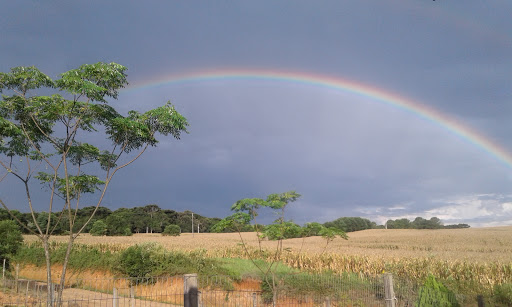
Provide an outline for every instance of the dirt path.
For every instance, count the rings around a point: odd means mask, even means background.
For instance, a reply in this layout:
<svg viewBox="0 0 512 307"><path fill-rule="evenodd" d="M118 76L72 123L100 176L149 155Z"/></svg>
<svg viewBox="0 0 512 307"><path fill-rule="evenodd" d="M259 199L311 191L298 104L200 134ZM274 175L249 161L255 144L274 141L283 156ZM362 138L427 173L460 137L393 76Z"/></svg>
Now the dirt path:
<svg viewBox="0 0 512 307"><path fill-rule="evenodd" d="M73 307L76 306L102 306L109 307L114 306L114 295L98 292L72 288L63 290L63 300L67 302L67 306ZM163 306L167 307L184 306L169 303L165 303L153 301L154 300L174 301L178 301L183 298L178 295L158 295L150 298L153 300L134 299L133 301L128 297L118 297L117 306L121 307L142 306L163 307Z"/></svg>
<svg viewBox="0 0 512 307"><path fill-rule="evenodd" d="M114 296L110 294L86 290L69 288L63 291L63 296L64 306L73 307L82 307L97 306L114 307ZM0 306L38 306L45 305L45 298L39 298L32 294L27 295L20 293L14 293L13 290L5 289L0 292ZM119 297L117 300L117 307L141 307L145 306L160 307L174 307L183 306L183 304L179 305L152 301L156 299L164 301L177 301L182 300L182 296L174 295L160 296L152 297L153 300L134 299L133 301L128 297Z"/></svg>

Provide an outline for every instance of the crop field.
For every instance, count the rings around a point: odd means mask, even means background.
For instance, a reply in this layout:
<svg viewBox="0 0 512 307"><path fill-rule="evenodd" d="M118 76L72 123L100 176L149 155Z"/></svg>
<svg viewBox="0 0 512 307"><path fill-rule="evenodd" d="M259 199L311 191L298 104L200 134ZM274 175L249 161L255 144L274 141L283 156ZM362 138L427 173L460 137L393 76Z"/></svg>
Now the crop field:
<svg viewBox="0 0 512 307"><path fill-rule="evenodd" d="M311 255L328 254L344 256L360 256L391 260L411 258L429 258L446 261L465 261L473 263L512 263L512 226L505 227L431 230L413 230L376 229L349 233L349 241L337 238L326 246L326 241L320 237L313 237L283 240L283 247L292 253L301 253ZM113 250L119 250L135 244L146 242L155 242L162 245L166 248L187 251L199 249L204 249L209 252L228 250L240 247L240 237L238 233L219 234L215 233L205 233L195 234L185 233L178 237L163 236L159 234L135 234L129 237L94 237L84 233L75 242L79 244L96 245L105 248L109 247ZM255 233L242 233L242 238L248 245L258 249L258 241ZM263 249L274 250L277 242L265 240L261 242ZM68 236L56 236L52 239L57 242L66 242ZM37 240L35 236L26 235L24 240L28 243Z"/></svg>
<svg viewBox="0 0 512 307"><path fill-rule="evenodd" d="M496 227L490 228L425 230L393 230L377 229L349 233L349 239L345 240L337 238L326 246L326 241L320 237L283 240L283 251L278 260L284 264L303 271L318 273L328 271L336 273L355 273L374 276L388 271L403 280L421 281L431 274L462 290L483 288L490 290L496 285L512 282L512 227ZM205 234L183 234L178 237L163 236L159 234L138 234L128 237L94 237L87 234L81 236L76 240L77 245L86 245L93 246L103 251L120 251L132 245L147 242L155 242L170 250L189 252L194 251L207 258L257 258L270 262L275 261L276 241L261 241L263 253L259 251L259 244L255 233L243 233L241 236L248 247L245 251L238 233L218 234L203 233ZM52 240L65 243L67 236L56 237ZM27 244L37 239L32 236L25 236Z"/></svg>

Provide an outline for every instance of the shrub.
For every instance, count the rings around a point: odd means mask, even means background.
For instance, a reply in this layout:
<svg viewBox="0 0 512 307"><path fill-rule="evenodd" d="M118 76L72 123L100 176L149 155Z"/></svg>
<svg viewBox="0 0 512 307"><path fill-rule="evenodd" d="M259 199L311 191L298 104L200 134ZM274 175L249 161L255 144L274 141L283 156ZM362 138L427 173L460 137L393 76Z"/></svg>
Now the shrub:
<svg viewBox="0 0 512 307"><path fill-rule="evenodd" d="M131 236L134 234L131 231L130 227L126 227L126 229L125 227L121 235L124 236Z"/></svg>
<svg viewBox="0 0 512 307"><path fill-rule="evenodd" d="M505 283L507 284L495 285L494 288L494 298L497 303L501 303L510 306L512 306L512 283Z"/></svg>
<svg viewBox="0 0 512 307"><path fill-rule="evenodd" d="M119 257L118 264L118 268L121 273L130 277L140 278L144 277L148 277L152 275L151 273L156 270L158 264L155 260L154 257L157 248L156 244L152 243L146 243L144 244L136 245L129 247L122 252Z"/></svg>
<svg viewBox="0 0 512 307"><path fill-rule="evenodd" d="M167 236L180 236L181 230L179 226L178 225L170 224L172 225L167 225L162 233L162 235Z"/></svg>
<svg viewBox="0 0 512 307"><path fill-rule="evenodd" d="M8 266L11 258L15 255L22 245L23 239L20 228L14 221L10 220L0 221L0 259L6 259L6 265Z"/></svg>
<svg viewBox="0 0 512 307"><path fill-rule="evenodd" d="M93 223L92 227L89 232L92 236L102 236L107 234L107 224L102 220L98 220Z"/></svg>
<svg viewBox="0 0 512 307"><path fill-rule="evenodd" d="M460 307L453 292L446 288L442 283L437 281L433 275L429 275L423 286L420 288L418 298L415 306L420 307Z"/></svg>

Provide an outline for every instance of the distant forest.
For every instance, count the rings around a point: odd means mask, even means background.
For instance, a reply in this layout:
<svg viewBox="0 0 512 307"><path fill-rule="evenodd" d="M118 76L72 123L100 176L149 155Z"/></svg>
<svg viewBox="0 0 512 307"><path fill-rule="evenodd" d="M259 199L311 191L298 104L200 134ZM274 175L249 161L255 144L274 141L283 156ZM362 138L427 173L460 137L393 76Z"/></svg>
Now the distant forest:
<svg viewBox="0 0 512 307"><path fill-rule="evenodd" d="M173 210L161 209L157 204L150 204L142 207L126 208L120 208L114 211L104 207L99 207L91 222L85 227L85 232L89 232L94 225L104 227L104 235L130 235L134 233L161 233L169 225L178 225L183 233L191 233L193 224L193 232L207 233L216 231L214 226L222 219L206 217L190 211L178 212ZM316 229L316 226L321 225L327 228L331 227L339 229L345 232L350 232L368 229L416 229L469 228L469 224L443 225L439 218L433 217L429 220L419 217L412 221L406 219L388 220L385 225L379 225L367 219L359 217L342 217L324 224L316 223L308 223L302 227L290 221L286 222L289 226L288 228L293 230L288 237L296 237L318 235L311 229ZM67 214L51 213L53 235L66 234L66 230L69 224ZM79 230L88 219L95 207L85 207L78 210L75 218L74 231ZM23 213L16 210L10 211L30 229L37 230L30 213ZM36 222L42 227L46 227L48 212L35 212ZM13 219L6 210L0 208L0 221ZM254 225L247 224L239 230L248 232L254 231ZM224 229L223 232L234 232L238 229ZM22 229L25 233L29 233L27 229ZM263 228L268 226L258 225Z"/></svg>

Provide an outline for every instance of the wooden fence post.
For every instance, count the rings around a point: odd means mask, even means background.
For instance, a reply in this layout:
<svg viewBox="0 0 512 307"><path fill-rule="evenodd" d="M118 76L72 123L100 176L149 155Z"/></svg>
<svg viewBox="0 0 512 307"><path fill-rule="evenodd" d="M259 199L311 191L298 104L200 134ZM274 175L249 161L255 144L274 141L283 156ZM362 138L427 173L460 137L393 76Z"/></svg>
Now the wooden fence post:
<svg viewBox="0 0 512 307"><path fill-rule="evenodd" d="M5 278L6 264L6 259L3 259L3 265L2 276L2 280L6 279Z"/></svg>
<svg viewBox="0 0 512 307"><path fill-rule="evenodd" d="M393 280L392 275L391 273L388 273L384 274L384 281L385 297L386 307L395 307L396 305L396 300L393 287Z"/></svg>
<svg viewBox="0 0 512 307"><path fill-rule="evenodd" d="M129 287L130 293L130 305L131 307L135 307L135 290L133 285L131 281L129 285L130 289Z"/></svg>
<svg viewBox="0 0 512 307"><path fill-rule="evenodd" d="M478 307L485 307L484 299L483 295L477 295L477 301Z"/></svg>
<svg viewBox="0 0 512 307"><path fill-rule="evenodd" d="M117 307L119 306L118 303L118 293L117 289L114 283L113 292L113 307Z"/></svg>
<svg viewBox="0 0 512 307"><path fill-rule="evenodd" d="M331 307L331 304L330 297L327 297L325 300L325 307Z"/></svg>
<svg viewBox="0 0 512 307"><path fill-rule="evenodd" d="M193 274L185 274L184 277L184 307L198 307L198 291L197 274L195 273Z"/></svg>
<svg viewBox="0 0 512 307"><path fill-rule="evenodd" d="M255 293L253 293L253 307L257 307L258 306L257 303L257 294Z"/></svg>
<svg viewBox="0 0 512 307"><path fill-rule="evenodd" d="M15 276L15 292L18 293L18 284L19 280L18 282L19 276L19 264L16 265Z"/></svg>

